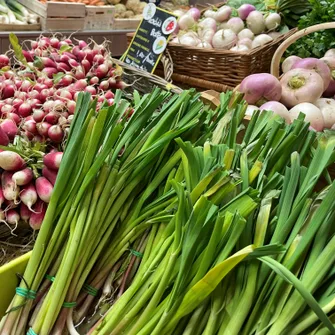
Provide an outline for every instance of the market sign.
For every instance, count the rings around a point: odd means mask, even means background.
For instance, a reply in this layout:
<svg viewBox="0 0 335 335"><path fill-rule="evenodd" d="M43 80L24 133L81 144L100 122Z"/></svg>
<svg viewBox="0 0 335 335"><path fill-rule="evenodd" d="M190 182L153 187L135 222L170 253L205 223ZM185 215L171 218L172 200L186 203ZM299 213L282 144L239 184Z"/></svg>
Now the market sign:
<svg viewBox="0 0 335 335"><path fill-rule="evenodd" d="M164 10L157 7L153 3L149 3L144 9L143 14L143 18L126 52L122 58L123 61L127 64L145 71L153 73L164 51L173 32L177 26L177 20L176 16Z"/></svg>

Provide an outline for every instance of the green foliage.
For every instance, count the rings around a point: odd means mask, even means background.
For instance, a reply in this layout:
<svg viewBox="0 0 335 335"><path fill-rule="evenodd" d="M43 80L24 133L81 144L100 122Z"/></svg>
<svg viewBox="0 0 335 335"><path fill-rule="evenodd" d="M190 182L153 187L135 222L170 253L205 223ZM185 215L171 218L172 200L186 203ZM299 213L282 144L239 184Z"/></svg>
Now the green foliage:
<svg viewBox="0 0 335 335"><path fill-rule="evenodd" d="M289 48L285 55L285 56L296 55L303 58L308 57L316 57L318 58L323 57L324 53L328 50L335 47L335 29L333 30L324 30L310 34L300 39L293 45ZM298 28L303 29L313 25L328 22L335 22L335 0L309 0L313 8L309 13L300 18Z"/></svg>

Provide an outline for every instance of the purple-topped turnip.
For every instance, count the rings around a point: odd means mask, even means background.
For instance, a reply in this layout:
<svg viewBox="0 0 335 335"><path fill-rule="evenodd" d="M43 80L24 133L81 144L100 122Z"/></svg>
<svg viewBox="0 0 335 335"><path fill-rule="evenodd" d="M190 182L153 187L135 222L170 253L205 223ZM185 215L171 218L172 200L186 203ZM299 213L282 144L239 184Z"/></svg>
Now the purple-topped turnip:
<svg viewBox="0 0 335 335"><path fill-rule="evenodd" d="M253 5L249 4L244 4L240 6L237 11L239 16L242 20L246 20L250 13L256 10L256 9Z"/></svg>
<svg viewBox="0 0 335 335"><path fill-rule="evenodd" d="M301 58L293 55L288 57L283 61L282 65L282 69L283 73L285 73L292 69L292 67L297 61L301 60Z"/></svg>
<svg viewBox="0 0 335 335"><path fill-rule="evenodd" d="M291 120L289 112L287 108L281 103L277 101L269 101L262 105L260 108L261 111L265 110L272 111L276 114L284 118L287 123L291 123Z"/></svg>
<svg viewBox="0 0 335 335"><path fill-rule="evenodd" d="M303 102L308 102L313 103L320 98L323 92L324 82L320 75L316 72L312 70L297 68L299 69L293 69L284 74L280 81L282 88L282 94L281 101L284 105L288 107L292 107L299 104Z"/></svg>
<svg viewBox="0 0 335 335"><path fill-rule="evenodd" d="M331 73L329 68L322 60L315 58L304 58L294 63L294 64L291 69L304 69L313 70L317 72L322 78L324 82L324 87L323 91L325 91L328 87L331 80Z"/></svg>
<svg viewBox="0 0 335 335"><path fill-rule="evenodd" d="M247 102L249 104L260 106L269 101L279 101L281 97L282 89L281 85L278 79L272 75L267 73L261 73L259 74L253 74L245 78L240 85L239 90L242 93L244 93L244 98Z"/></svg>

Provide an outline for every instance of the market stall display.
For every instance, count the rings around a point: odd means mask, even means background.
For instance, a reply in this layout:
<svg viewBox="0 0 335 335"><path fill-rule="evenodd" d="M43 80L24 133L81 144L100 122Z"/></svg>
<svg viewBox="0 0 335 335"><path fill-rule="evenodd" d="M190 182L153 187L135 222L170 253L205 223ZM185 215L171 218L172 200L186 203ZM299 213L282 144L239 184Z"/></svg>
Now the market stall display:
<svg viewBox="0 0 335 335"><path fill-rule="evenodd" d="M304 113L312 128L318 131L321 131L326 128L331 128L335 123L335 78L334 74L335 64L335 59L333 50L331 49L324 54L322 58L302 58L293 55L285 59L282 65L282 76L279 77L280 60L288 47L297 41L302 37L320 30L331 29L335 29L335 23L327 23L310 27L306 30L297 32L293 35L279 47L273 59L272 66L272 74L256 74L245 78L237 89L245 94L245 98L249 105L250 114L259 108L261 110L267 109L271 110L285 118L287 122L291 122L298 117L300 112Z"/></svg>
<svg viewBox="0 0 335 335"><path fill-rule="evenodd" d="M0 31L19 31L40 30L40 24L38 15L28 10L25 6L21 5L18 1L14 0L0 0Z"/></svg>

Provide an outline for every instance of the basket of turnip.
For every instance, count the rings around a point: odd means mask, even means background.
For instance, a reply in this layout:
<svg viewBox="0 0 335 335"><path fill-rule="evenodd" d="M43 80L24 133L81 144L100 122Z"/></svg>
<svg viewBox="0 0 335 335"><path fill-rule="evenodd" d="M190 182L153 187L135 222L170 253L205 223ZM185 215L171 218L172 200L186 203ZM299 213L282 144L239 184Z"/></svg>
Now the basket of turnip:
<svg viewBox="0 0 335 335"><path fill-rule="evenodd" d="M293 122L302 113L312 129L319 132L325 129L335 129L335 49L328 50L322 58L301 58L293 55L288 57L282 62L282 58L287 48L299 39L304 36L320 30L335 29L335 22L330 22L312 26L306 29L298 31L286 40L277 50L274 55L271 65L271 74L267 73L254 74L247 77L235 89L245 94L245 99L249 105L247 113L250 116L256 109L265 110L272 110L275 114L279 114L289 123Z"/></svg>
<svg viewBox="0 0 335 335"><path fill-rule="evenodd" d="M237 8L233 8L228 5L217 5L202 11L196 8L192 8L180 16L178 22L178 31L167 47L173 61L174 73L204 80L210 83L218 83L233 87L237 85L247 76L254 73L269 72L273 55L279 45L295 31L294 29L289 30L281 21L281 17L278 13L267 11L260 11L250 4L245 4ZM210 89L213 87L205 87Z"/></svg>

